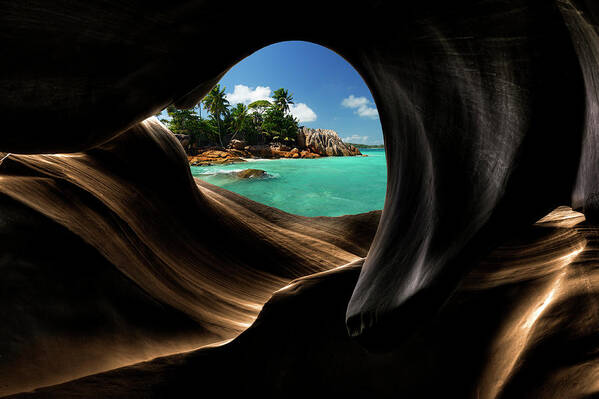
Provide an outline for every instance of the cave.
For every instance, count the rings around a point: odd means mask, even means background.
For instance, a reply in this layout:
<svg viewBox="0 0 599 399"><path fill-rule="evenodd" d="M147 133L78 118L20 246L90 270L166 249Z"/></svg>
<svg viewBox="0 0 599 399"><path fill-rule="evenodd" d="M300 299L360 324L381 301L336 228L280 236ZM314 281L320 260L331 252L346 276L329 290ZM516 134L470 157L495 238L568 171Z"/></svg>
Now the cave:
<svg viewBox="0 0 599 399"><path fill-rule="evenodd" d="M597 257L599 94L599 6L593 0L480 0L401 2L304 2L287 9L274 2L228 4L214 1L131 2L4 2L1 9L3 133L0 137L1 274L0 395L13 397L76 398L188 397L205 394L292 397L315 395L390 397L560 398L597 396ZM388 178L383 212L331 218L295 218L222 189L198 185L192 177L181 144L150 117L171 104L181 108L194 106L235 63L261 48L290 39L320 44L345 58L363 78L377 105L385 142ZM204 51L189 52L201 39Z"/></svg>
<svg viewBox="0 0 599 399"><path fill-rule="evenodd" d="M342 57L323 47L308 42L288 41L268 46L243 59L227 72L206 97L191 109L179 110L169 107L156 116L179 140L187 153L193 177L234 192L254 201L300 216L341 216L382 210L386 191L386 160L378 113L369 90L360 76ZM287 93L285 119L280 119L276 110L275 93ZM222 109L206 110L206 101L222 104ZM283 122L291 123L291 130L284 126Z"/></svg>

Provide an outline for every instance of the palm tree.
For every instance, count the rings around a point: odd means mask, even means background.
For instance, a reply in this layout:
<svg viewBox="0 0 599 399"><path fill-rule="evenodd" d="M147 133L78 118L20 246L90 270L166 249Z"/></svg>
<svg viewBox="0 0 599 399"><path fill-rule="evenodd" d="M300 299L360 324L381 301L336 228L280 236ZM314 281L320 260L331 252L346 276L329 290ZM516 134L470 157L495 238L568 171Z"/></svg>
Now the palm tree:
<svg viewBox="0 0 599 399"><path fill-rule="evenodd" d="M249 117L248 108L244 104L240 103L231 111L232 121L232 125L234 133L230 140L233 140L236 136L244 127Z"/></svg>
<svg viewBox="0 0 599 399"><path fill-rule="evenodd" d="M212 117L216 123L218 131L219 139L221 146L223 146L222 138L223 134L223 121L220 116L225 116L228 112L229 103L225 95L225 88L221 88L218 83L204 98L202 102L207 111Z"/></svg>
<svg viewBox="0 0 599 399"><path fill-rule="evenodd" d="M252 116L253 124L257 131L258 137L263 142L265 141L264 132L262 128L264 114L265 114L267 110L274 106L270 101L266 100L258 100L253 102L248 105L248 112L250 112Z"/></svg>
<svg viewBox="0 0 599 399"><path fill-rule="evenodd" d="M269 108L272 104L267 100L258 100L253 102L248 105L248 109L253 110L260 114L263 114L267 108Z"/></svg>
<svg viewBox="0 0 599 399"><path fill-rule="evenodd" d="M288 89L280 88L273 92L273 98L276 106L277 106L285 113L289 112L289 105L294 104L293 99L293 95L289 94Z"/></svg>

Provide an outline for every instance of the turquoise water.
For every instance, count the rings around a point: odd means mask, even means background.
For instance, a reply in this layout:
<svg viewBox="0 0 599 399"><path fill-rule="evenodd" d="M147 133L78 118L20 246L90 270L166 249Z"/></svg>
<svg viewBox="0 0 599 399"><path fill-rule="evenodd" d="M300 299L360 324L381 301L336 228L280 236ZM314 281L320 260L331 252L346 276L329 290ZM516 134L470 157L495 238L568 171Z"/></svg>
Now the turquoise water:
<svg viewBox="0 0 599 399"><path fill-rule="evenodd" d="M328 157L316 159L294 159L252 160L248 162L228 165L218 165L203 167L191 167L192 175L261 203L278 208L287 212L305 216L338 216L366 212L383 208L386 188L386 167L384 149L362 150L369 157ZM265 178L238 179L232 172L250 168L265 170L269 175Z"/></svg>

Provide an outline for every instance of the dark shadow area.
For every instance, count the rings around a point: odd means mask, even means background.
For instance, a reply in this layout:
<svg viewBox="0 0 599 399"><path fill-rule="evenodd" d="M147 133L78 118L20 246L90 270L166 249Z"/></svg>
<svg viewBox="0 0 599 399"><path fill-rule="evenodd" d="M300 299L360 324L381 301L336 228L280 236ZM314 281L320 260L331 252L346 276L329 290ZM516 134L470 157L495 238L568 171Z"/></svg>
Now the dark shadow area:
<svg viewBox="0 0 599 399"><path fill-rule="evenodd" d="M2 228L6 233L4 292L0 310L5 321L0 341L12 354L0 358L0 393L9 394L106 370L113 370L33 393L40 397L160 397L213 390L280 396L324 392L351 395L369 391L373 396L536 397L588 397L596 394L596 257L599 127L599 61L598 6L592 0L489 0L348 3L307 1L289 13L272 1L238 4L198 1L154 2L60 2L4 2L0 19L2 120L0 182ZM384 133L388 176L384 211L336 218L308 218L281 212L193 178L182 144L151 116L170 105L183 109L197 104L236 63L265 46L287 40L302 40L325 46L345 58L362 77L373 94ZM167 336L186 339L200 332L232 343L120 369L102 362L118 351L125 366L162 353L153 345ZM286 29L267 29L255 35L255 21L278 21L284 16ZM584 212L586 217L561 207L542 222L534 223L562 204ZM44 370L44 377L20 370L19 363ZM69 350L68 341L81 342L81 350ZM248 330L266 302L267 306L256 324ZM29 249L30 236L42 251ZM207 32L220 32L218 38L207 40ZM202 52L189 52L202 40Z"/></svg>

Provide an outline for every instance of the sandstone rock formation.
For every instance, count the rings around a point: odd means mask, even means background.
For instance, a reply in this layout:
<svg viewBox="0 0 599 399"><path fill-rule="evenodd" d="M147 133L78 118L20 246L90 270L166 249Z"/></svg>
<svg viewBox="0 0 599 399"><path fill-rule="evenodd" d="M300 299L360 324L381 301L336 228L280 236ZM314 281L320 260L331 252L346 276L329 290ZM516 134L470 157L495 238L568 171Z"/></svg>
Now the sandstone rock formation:
<svg viewBox="0 0 599 399"><path fill-rule="evenodd" d="M219 391L226 385L226 396L241 396L248 392L258 392L264 397L308 397L315 392L324 392L331 397L353 397L367 388L366 397L379 398L395 397L450 398L476 397L507 398L521 397L568 398L587 389L580 381L594 381L594 369L586 369L571 363L573 357L585 356L586 350L597 348L592 310L584 308L588 277L598 277L594 271L596 244L589 248L587 242L599 239L599 230L585 224L582 215L562 207L495 250L465 277L462 285L435 318L433 326L418 326L414 335L407 337L386 353L369 352L348 336L343 313L361 271L361 259L333 270L297 279L275 293L251 327L230 344L216 348L208 348L104 373L45 389L33 395L23 395L18 398L58 399L86 397L141 398L168 396L183 397L195 390L200 379L203 391ZM545 390L539 379L561 381L550 391ZM490 347L496 361L490 362L482 356ZM501 329L495 332L498 314L504 315ZM550 373L557 364L564 376L556 377ZM283 335L285 344L272 351L273 342L279 342ZM578 334L570 334L573 324L577 326ZM130 381L137 381L135 390L131 390ZM516 356L519 364L511 363Z"/></svg>
<svg viewBox="0 0 599 399"><path fill-rule="evenodd" d="M312 152L324 156L344 156L361 155L361 152L355 147L349 144L343 142L335 131L327 129L312 129L304 127L301 127L297 135L297 142L300 149L308 149Z"/></svg>
<svg viewBox="0 0 599 399"><path fill-rule="evenodd" d="M169 354L218 343L235 337L251 324L271 294L296 277L332 269L365 256L378 224L380 212L337 218L308 218L285 213L192 177L184 155L176 138L156 119L152 118L127 131L114 140L89 152L67 155L10 155L3 160L0 170L0 241L2 250L0 288L3 298L0 309L11 318L0 324L0 396L48 385ZM151 163L136 162L130 154L141 154L152 159ZM82 339L74 339L72 328L84 330ZM68 246L68 251L55 243L59 241ZM86 397L103 397L90 391ZM129 181L125 186L118 182L125 178Z"/></svg>
<svg viewBox="0 0 599 399"><path fill-rule="evenodd" d="M0 5L2 127L0 169L2 252L0 347L0 388L4 394L55 384L111 368L113 372L28 395L42 397L176 397L182 386L203 395L208 386L245 396L341 395L479 398L588 398L597 396L597 304L599 292L595 226L599 216L599 5L595 0L365 1L350 7L347 2L306 0L290 14L273 2L176 1L171 2L67 0L59 2L13 1ZM319 43L341 55L362 75L376 102L385 140L388 168L387 194L378 229L353 218L298 218L193 180L181 145L157 123L145 120L167 106L192 107L240 60L268 45L290 39ZM540 231L531 224L564 203L584 212L588 225L569 227L567 217ZM232 338L248 327L271 296L273 307L266 307L252 330L223 346L122 369L123 365ZM333 269L365 256L364 263L343 273L319 274L286 287L289 280ZM287 27L250 35L256 21L282 19ZM219 31L219 40L205 40L206 32ZM202 51L188 51L201 41Z"/></svg>

